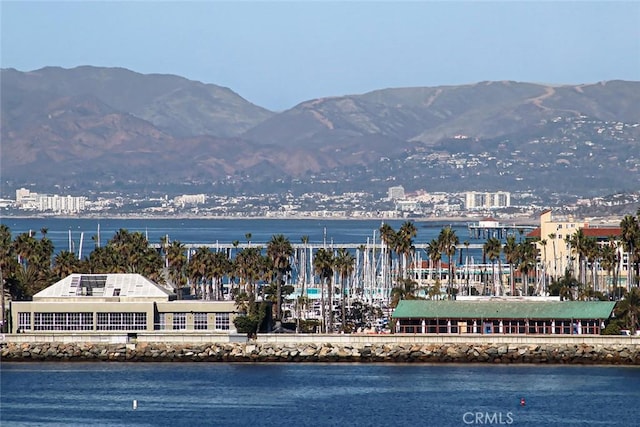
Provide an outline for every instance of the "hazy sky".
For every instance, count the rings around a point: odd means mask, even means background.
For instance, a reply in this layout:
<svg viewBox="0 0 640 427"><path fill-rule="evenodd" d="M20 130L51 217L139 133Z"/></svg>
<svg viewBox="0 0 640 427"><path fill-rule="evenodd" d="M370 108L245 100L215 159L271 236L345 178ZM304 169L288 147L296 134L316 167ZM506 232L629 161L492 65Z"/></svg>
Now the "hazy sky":
<svg viewBox="0 0 640 427"><path fill-rule="evenodd" d="M46 66L73 67L83 65L122 67L141 73L167 73L228 87L249 101L272 110L283 110L313 98L361 93L391 87L453 85L489 80L509 80L550 83L589 83L613 79L640 80L640 1L560 2L398 1L292 1L288 2L250 1L102 1L40 2L1 0L1 67L30 71Z"/></svg>

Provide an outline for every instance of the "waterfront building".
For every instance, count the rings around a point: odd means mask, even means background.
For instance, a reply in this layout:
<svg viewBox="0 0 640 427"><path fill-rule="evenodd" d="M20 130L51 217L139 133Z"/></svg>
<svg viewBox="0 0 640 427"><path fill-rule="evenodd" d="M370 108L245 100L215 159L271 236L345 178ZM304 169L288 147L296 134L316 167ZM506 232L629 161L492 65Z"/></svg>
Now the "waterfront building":
<svg viewBox="0 0 640 427"><path fill-rule="evenodd" d="M72 274L49 287L35 294L32 301L15 301L11 303L11 333L29 332L112 331L123 332L164 331L190 331L233 332L233 321L235 310L235 302L229 301L176 300L176 295L153 282L138 274Z"/></svg>
<svg viewBox="0 0 640 427"><path fill-rule="evenodd" d="M484 335L493 334L577 335L599 335L605 326L605 322L611 317L615 302L603 301L581 301L517 300L502 298L493 298L489 300L457 301L401 300L392 315L396 322L396 332L420 334L480 334Z"/></svg>
<svg viewBox="0 0 640 427"><path fill-rule="evenodd" d="M50 211L58 213L77 213L86 209L87 198L83 196L78 197L70 196L50 195L35 193L25 188L16 189L16 207L23 210L37 210L43 212Z"/></svg>

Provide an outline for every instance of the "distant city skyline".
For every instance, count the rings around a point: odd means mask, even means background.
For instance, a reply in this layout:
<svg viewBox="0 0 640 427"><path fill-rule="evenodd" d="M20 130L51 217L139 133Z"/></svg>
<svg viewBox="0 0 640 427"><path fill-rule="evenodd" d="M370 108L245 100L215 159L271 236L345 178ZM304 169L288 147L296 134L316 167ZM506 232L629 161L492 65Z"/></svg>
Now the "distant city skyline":
<svg viewBox="0 0 640 427"><path fill-rule="evenodd" d="M158 1L98 2L94 1L44 2L2 0L0 4L1 50L0 63L2 67L31 71L47 66L70 68L82 65L121 67L140 73L175 74L189 79L228 87L250 102L275 111L285 110L308 99L361 93L384 88L470 84L487 80L509 80L555 84L594 83L605 80L640 80L640 2L599 1L545 2L502 1L497 2L433 1L388 2L376 1L355 2L301 1L294 2L250 1L224 2Z"/></svg>

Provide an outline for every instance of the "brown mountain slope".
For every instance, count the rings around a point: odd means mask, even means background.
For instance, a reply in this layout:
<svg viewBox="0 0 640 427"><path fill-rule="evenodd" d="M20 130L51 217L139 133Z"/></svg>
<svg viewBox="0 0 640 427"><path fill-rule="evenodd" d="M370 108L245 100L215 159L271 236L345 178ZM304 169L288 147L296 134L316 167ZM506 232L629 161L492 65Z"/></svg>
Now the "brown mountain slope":
<svg viewBox="0 0 640 427"><path fill-rule="evenodd" d="M470 180L476 186L499 181L534 189L541 176L557 178L587 168L594 179L606 186L609 174L624 171L631 177L638 169L638 126L640 119L640 82L614 81L594 84L555 86L513 82L485 82L461 86L385 89L364 94L308 100L278 115L249 103L228 89L194 82L176 76L144 75L117 68L80 67L72 69L49 68L27 73L11 70L1 70L1 148L0 164L3 181L59 184L82 181L89 188L96 183L124 181L147 186L163 183L238 181L252 182L286 178L340 180L335 178L349 176L349 182L362 188L390 177L435 185L447 180L447 188L453 188L454 180ZM608 129L613 122L625 122L620 131ZM532 164L542 165L530 173ZM498 155L500 165L491 163ZM565 170L568 162L575 171Z"/></svg>
<svg viewBox="0 0 640 427"><path fill-rule="evenodd" d="M20 111L37 111L37 103L54 101L59 98L79 96L93 96L112 108L146 120L167 134L177 137L204 135L213 135L221 137L231 137L236 136L273 115L270 111L250 103L229 89L214 85L191 81L178 76L153 74L145 75L119 68L105 68L85 66L71 69L49 67L31 72L21 72L11 69L2 70L1 80L3 109L7 108L10 114ZM20 127L33 116L14 115L15 126Z"/></svg>

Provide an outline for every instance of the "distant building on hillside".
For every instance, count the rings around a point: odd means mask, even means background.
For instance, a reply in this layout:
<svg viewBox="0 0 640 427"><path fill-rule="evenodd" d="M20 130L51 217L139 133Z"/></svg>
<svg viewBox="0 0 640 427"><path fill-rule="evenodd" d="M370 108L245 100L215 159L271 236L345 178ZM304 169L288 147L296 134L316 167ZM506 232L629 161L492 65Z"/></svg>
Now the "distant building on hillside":
<svg viewBox="0 0 640 427"><path fill-rule="evenodd" d="M206 200L205 194L195 194L193 195L184 195L178 196L174 198L173 203L182 207L189 205L193 205L204 204Z"/></svg>
<svg viewBox="0 0 640 427"><path fill-rule="evenodd" d="M511 207L511 196L509 192L498 191L500 192L467 192L465 196L465 206L466 210L481 209L500 208Z"/></svg>
<svg viewBox="0 0 640 427"><path fill-rule="evenodd" d="M388 190L388 198L391 200L405 199L405 191L403 187L401 186L393 186L395 187L390 187Z"/></svg>

